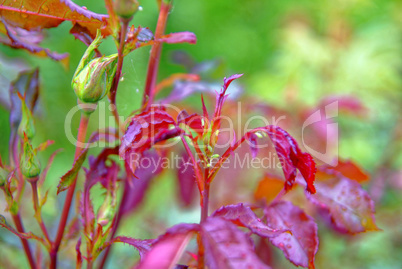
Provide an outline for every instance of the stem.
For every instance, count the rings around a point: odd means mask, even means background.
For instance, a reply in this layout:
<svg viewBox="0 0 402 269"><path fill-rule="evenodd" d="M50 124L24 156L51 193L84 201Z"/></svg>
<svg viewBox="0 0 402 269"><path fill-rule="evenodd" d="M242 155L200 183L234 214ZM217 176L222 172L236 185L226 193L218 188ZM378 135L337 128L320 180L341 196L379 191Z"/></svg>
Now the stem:
<svg viewBox="0 0 402 269"><path fill-rule="evenodd" d="M26 255L30 266L32 269L36 269L37 268L34 260L32 254L29 244L27 240L27 239L20 238L22 244ZM15 224L17 231L21 233L25 233L23 225L19 213L18 213L15 215L11 214L13 220Z"/></svg>
<svg viewBox="0 0 402 269"><path fill-rule="evenodd" d="M143 98L142 104L143 108L146 105L152 104L154 96L157 77L160 59L161 50L162 46L161 42L156 41L164 34L166 26L168 16L171 5L170 3L165 3L165 1L161 1L161 6L157 23L154 39L156 40L152 47L149 61L146 82Z"/></svg>
<svg viewBox="0 0 402 269"><path fill-rule="evenodd" d="M39 204L38 193L37 183L38 177L31 182L33 200L33 204L36 218L43 233L47 241L50 243L51 241L48 234L47 229L42 219L40 212L38 212L39 208Z"/></svg>
<svg viewBox="0 0 402 269"><path fill-rule="evenodd" d="M204 222L207 218L208 217L209 197L210 183L208 179L209 172L209 168L205 168L204 185L204 189L201 193L201 214L200 223ZM197 237L199 249L198 250L198 269L203 269L205 266L205 258L204 254L205 252L200 235L198 235L198 239Z"/></svg>
<svg viewBox="0 0 402 269"><path fill-rule="evenodd" d="M50 268L56 268L57 264L57 253L59 249L65 229L68 217L69 212L74 194L75 189L77 180L77 177L75 177L70 187L69 187L61 216L55 241L52 245L51 251L49 252L51 261L50 264ZM77 137L77 141L84 143L85 141L86 135L89 119L89 115L82 112L81 115L80 124ZM77 146L76 148L74 160L77 159L81 152L81 148Z"/></svg>
<svg viewBox="0 0 402 269"><path fill-rule="evenodd" d="M181 136L181 139L187 153L190 157L193 163L196 176L197 184L200 192L201 194L204 188L203 183L203 179L200 167L197 162L193 154L190 149L188 144L184 136Z"/></svg>
<svg viewBox="0 0 402 269"><path fill-rule="evenodd" d="M126 180L123 193L118 211L113 224L112 223L113 226L111 232L111 237L109 238L113 239L117 231L119 225L121 221L123 214L123 206L128 196L129 183ZM98 268L101 269L104 267L107 261L112 245L111 245L106 248L100 264Z"/></svg>
<svg viewBox="0 0 402 269"><path fill-rule="evenodd" d="M123 56L124 51L125 41L127 33L127 30L130 19L121 19L121 26L120 39L118 51L118 58L116 72L110 91L110 102L112 106L112 113L115 119L116 123L120 130L120 120L116 104L116 96L118 85L120 80L123 63L124 55Z"/></svg>

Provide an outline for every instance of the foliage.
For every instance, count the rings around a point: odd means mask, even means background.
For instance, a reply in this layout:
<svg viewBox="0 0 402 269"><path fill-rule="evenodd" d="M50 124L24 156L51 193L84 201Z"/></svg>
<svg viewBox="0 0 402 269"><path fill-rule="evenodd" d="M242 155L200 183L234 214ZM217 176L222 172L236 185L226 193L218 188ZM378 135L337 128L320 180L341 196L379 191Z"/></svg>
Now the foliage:
<svg viewBox="0 0 402 269"><path fill-rule="evenodd" d="M46 177L60 148L53 150L49 158L40 164L37 157L52 148L53 141L43 141L35 147L35 119L38 115L37 99L45 98L40 92L39 69L22 72L10 85L10 133L8 159L0 158L0 183L6 202L4 209L11 217L15 228L1 215L1 226L19 238L31 268L65 266L81 268L84 264L88 268L105 266L116 242L131 245L140 254L128 262L140 268L272 268L276 265L268 257L271 252L268 242L279 250L295 266L314 268L319 244L319 218L337 233L348 235L380 230L375 223L374 201L362 185L369 180L368 174L354 161L339 159L332 148L327 152L330 156L324 159L313 153L338 140L333 129L324 129L335 122L326 116L334 111L357 117L363 116L367 108L354 96L329 96L321 99L313 110L298 106L286 110L246 95L240 98L242 73L224 77L220 91L201 72L209 70L183 54L175 61L188 69L188 73L179 72L157 82L163 44L197 43L195 34L187 31L165 34L168 16L172 9L172 1L158 1L159 15L154 34L150 29L130 24L139 7L137 1L123 0L104 0L108 15L95 13L68 0L49 0L42 2L26 1L5 1L1 6L0 40L4 45L67 64L68 55L57 53L41 44L46 29L60 27L63 20L72 22L70 34L88 46L72 78L72 87L77 97L80 119L73 163L57 183ZM179 223L169 228L166 224L158 224L158 214L148 213L155 227L148 227L150 234L148 239L139 238L134 234L116 235L125 217L137 212L140 203L149 196L151 184L160 184L156 178L169 170L164 161L173 154L180 158L175 167L179 205L189 209L196 203L200 217L197 223ZM151 48L142 101L139 107L131 105L128 118L123 121L116 101L116 95L123 77L123 60L146 48ZM88 127L107 96L114 123L97 129L87 140ZM237 157L251 163L261 161L272 153L279 166L252 171L234 166ZM267 117L283 115L292 121L258 125L242 129L242 121L256 115ZM51 218L42 219L43 207L56 199L63 199L63 208ZM300 137L291 133L302 127L317 110L321 119ZM238 183L252 185L247 181L255 173L260 179L255 189L245 189ZM114 54L103 52L102 43L107 42L107 37L115 42ZM22 223L33 216L37 225L35 229ZM280 101L297 104L290 89L289 96ZM280 57L279 64L291 64L285 55ZM293 83L303 85L303 78L295 75ZM184 101L190 96L198 101L189 106ZM239 99L243 105L241 114L234 107ZM32 209L25 202L30 191L32 196ZM127 16L122 7L134 7ZM325 61L325 51L322 56L310 61ZM158 209L170 211L169 207L159 204ZM297 51L300 63L304 61L302 52ZM103 145L99 150L92 149L94 144ZM141 224L147 227L148 219ZM219 67L214 63L211 69Z"/></svg>

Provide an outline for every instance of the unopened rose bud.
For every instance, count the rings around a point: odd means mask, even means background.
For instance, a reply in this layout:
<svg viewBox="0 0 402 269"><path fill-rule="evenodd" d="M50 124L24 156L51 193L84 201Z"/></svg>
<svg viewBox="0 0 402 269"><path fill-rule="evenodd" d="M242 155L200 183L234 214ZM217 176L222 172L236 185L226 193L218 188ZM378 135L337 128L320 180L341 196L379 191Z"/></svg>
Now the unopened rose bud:
<svg viewBox="0 0 402 269"><path fill-rule="evenodd" d="M34 151L26 134L24 134L23 153L20 162L20 166L22 174L30 181L36 178L40 174L41 168L40 163Z"/></svg>
<svg viewBox="0 0 402 269"><path fill-rule="evenodd" d="M8 174L6 170L4 170L1 166L0 169L0 187L3 187L5 185L7 178Z"/></svg>
<svg viewBox="0 0 402 269"><path fill-rule="evenodd" d="M87 103L95 103L102 99L106 95L110 89L116 70L117 56L110 56L108 57L102 57L93 59L89 64L85 66L73 80L72 82L72 86L77 96L82 102Z"/></svg>
<svg viewBox="0 0 402 269"><path fill-rule="evenodd" d="M21 104L22 116L18 129L18 133L21 138L23 138L25 133L28 138L28 139L32 139L34 137L35 133L34 121L33 118L32 113L27 106L26 101L25 103L25 98L23 97L18 93L18 95L21 100Z"/></svg>
<svg viewBox="0 0 402 269"><path fill-rule="evenodd" d="M131 18L137 11L139 8L139 4L137 0L115 0L113 4L114 6L114 10L117 15L122 18L127 19Z"/></svg>
<svg viewBox="0 0 402 269"><path fill-rule="evenodd" d="M101 35L99 30L97 36L91 45L87 49L78 66L72 80L72 86L79 100L83 103L96 103L104 97L110 90L116 72L117 64L117 54L95 58L95 51L101 42Z"/></svg>

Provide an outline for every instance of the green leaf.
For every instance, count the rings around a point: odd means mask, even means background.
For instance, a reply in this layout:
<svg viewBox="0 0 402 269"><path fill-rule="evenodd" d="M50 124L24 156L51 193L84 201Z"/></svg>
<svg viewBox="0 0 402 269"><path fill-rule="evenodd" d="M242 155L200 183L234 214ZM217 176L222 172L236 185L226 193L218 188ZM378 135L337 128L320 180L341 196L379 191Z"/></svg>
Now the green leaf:
<svg viewBox="0 0 402 269"><path fill-rule="evenodd" d="M89 148L85 148L81 153L79 156L75 161L72 168L66 174L62 176L58 186L57 189L57 194L69 188L74 181L77 176L80 169L86 157Z"/></svg>

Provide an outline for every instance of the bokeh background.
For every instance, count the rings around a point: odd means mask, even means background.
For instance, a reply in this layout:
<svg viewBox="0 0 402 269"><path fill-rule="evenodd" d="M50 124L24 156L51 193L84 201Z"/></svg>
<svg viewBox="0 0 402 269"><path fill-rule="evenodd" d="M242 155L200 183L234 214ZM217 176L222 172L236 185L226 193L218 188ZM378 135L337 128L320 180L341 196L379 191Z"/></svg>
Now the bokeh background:
<svg viewBox="0 0 402 269"><path fill-rule="evenodd" d="M353 236L340 235L319 224L320 245L316 260L316 268L402 268L402 166L402 2L397 0L347 0L325 1L295 0L290 1L236 0L195 1L175 0L169 19L166 32L190 31L195 33L198 39L196 45L180 44L163 46L159 77L163 78L173 73L187 71L184 67L173 62L177 51L183 51L196 63L202 64L206 71L205 78L211 82L220 83L223 77L235 73L245 73L240 82L246 96L252 96L283 110L296 113L300 107L313 109L324 96L343 95L353 96L363 104L367 111L364 116L346 115L338 118L340 132L339 157L351 159L363 167L372 177L364 186L376 202L376 217L379 227L384 231ZM36 122L38 133L33 142L37 144L47 139L56 140L53 148L65 149L57 157L47 179L47 187L55 189L59 178L70 168L75 147L67 140L64 130L64 120L69 110L76 105L76 98L70 86L72 75L86 47L67 33L72 26L64 22L59 28L47 30L48 37L42 45L58 52L68 52L70 56L69 70L64 69L61 64L48 59L35 57L27 53L0 46L0 92L3 97L7 95L9 83L15 79L20 70L40 67L41 92ZM151 236L154 231L148 227L149 218L158 218L162 230L175 223L198 221L199 214L196 207L184 210L176 206L175 195L174 172L167 172L157 179L158 184L153 184L144 202L134 215L124 221L121 233L143 238ZM150 48L144 48L130 54L125 60L123 69L124 79L120 84L117 97L119 112L127 117L141 102ZM154 29L158 15L156 1L140 1L143 9L135 17L132 23ZM12 267L23 268L25 262L18 259L20 242L2 230L0 234L1 255L15 256ZM7 159L9 128L7 110L0 108L0 153L3 159ZM53 219L58 212L63 200L52 197L44 209L44 219ZM133 251L130 247L119 246L114 249L114 260L130 261ZM99 13L106 13L101 1L82 1L75 2ZM274 250L276 268L292 268L291 264L286 261L279 252ZM115 53L114 42L109 39L100 48L104 54ZM78 126L78 117L73 117L73 134ZM52 152L47 150L41 157L44 163ZM90 127L94 131L99 124L95 118ZM198 97L190 100L190 104L200 105ZM5 208L4 199L1 195L1 208ZM112 124L112 120L106 118L106 124ZM5 268L0 259L0 268Z"/></svg>

